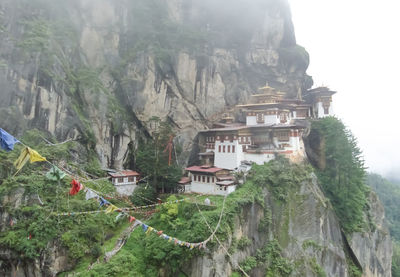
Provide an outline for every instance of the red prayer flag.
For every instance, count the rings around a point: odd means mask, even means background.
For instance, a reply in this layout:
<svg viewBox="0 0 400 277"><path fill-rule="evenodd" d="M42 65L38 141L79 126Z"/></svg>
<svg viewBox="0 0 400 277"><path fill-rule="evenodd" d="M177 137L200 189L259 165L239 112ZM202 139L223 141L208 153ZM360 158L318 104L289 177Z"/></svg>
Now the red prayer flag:
<svg viewBox="0 0 400 277"><path fill-rule="evenodd" d="M71 183L72 186L69 192L70 195L74 195L78 193L83 187L79 182L74 179L73 179Z"/></svg>

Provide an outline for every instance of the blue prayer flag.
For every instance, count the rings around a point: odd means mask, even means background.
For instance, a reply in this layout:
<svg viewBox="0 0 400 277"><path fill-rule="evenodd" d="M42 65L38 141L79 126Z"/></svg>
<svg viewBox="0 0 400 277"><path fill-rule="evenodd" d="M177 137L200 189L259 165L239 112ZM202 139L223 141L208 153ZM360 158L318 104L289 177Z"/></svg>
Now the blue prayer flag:
<svg viewBox="0 0 400 277"><path fill-rule="evenodd" d="M14 149L14 144L19 143L19 141L11 135L1 128L0 129L0 147L6 151L8 152Z"/></svg>
<svg viewBox="0 0 400 277"><path fill-rule="evenodd" d="M109 202L105 199L102 197L100 199L100 204L99 202L101 208L103 205L108 205L111 203Z"/></svg>

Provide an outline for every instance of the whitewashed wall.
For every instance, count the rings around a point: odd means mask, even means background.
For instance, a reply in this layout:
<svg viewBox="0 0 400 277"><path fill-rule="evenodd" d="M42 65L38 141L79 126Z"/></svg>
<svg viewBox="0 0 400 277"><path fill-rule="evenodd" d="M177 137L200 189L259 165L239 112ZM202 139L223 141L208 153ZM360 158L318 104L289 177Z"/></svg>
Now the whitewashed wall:
<svg viewBox="0 0 400 277"><path fill-rule="evenodd" d="M257 125L257 121L256 116L247 116L246 119L246 125L249 126Z"/></svg>
<svg viewBox="0 0 400 277"><path fill-rule="evenodd" d="M127 184L123 185L115 185L116 190L118 194L128 196L132 195L137 186L136 184Z"/></svg>
<svg viewBox="0 0 400 277"><path fill-rule="evenodd" d="M243 158L242 150L242 146L238 144L238 140L233 140L233 142L227 141L222 142L218 141L215 142L215 147L214 154L215 152L214 162L214 166L221 168L228 169L232 170L233 169L237 168L240 164L240 163ZM229 145L231 150L229 154L227 151L227 148ZM235 148L235 153L232 153L232 146L236 147ZM225 154L223 151L223 146L225 146ZM219 146L221 146L221 152L219 152Z"/></svg>

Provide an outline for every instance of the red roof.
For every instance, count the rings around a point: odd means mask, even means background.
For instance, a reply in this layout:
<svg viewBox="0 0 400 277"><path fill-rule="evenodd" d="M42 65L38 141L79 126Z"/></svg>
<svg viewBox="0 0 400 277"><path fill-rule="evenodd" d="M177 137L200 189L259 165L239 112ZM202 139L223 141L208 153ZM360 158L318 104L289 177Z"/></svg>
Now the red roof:
<svg viewBox="0 0 400 277"><path fill-rule="evenodd" d="M180 181L177 183L182 184L186 184L191 182L190 178L186 177L182 177Z"/></svg>
<svg viewBox="0 0 400 277"><path fill-rule="evenodd" d="M186 168L187 171L196 172L211 173L215 173L224 169L215 167L200 166L194 166Z"/></svg>
<svg viewBox="0 0 400 277"><path fill-rule="evenodd" d="M140 176L141 175L137 172L132 170L124 170L122 171L113 173L109 173L113 178L124 177L136 176Z"/></svg>

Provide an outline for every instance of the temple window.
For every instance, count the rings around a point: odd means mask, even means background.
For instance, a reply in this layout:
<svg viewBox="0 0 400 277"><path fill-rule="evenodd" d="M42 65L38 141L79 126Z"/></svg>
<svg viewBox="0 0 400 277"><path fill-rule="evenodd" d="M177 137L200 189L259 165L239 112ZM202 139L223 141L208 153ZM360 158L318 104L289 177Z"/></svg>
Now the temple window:
<svg viewBox="0 0 400 277"><path fill-rule="evenodd" d="M232 153L235 153L235 146L232 146Z"/></svg>
<svg viewBox="0 0 400 277"><path fill-rule="evenodd" d="M257 113L257 123L264 123L264 114L262 113Z"/></svg>

